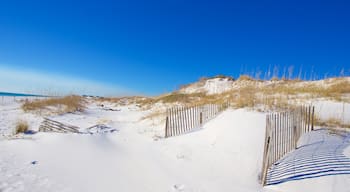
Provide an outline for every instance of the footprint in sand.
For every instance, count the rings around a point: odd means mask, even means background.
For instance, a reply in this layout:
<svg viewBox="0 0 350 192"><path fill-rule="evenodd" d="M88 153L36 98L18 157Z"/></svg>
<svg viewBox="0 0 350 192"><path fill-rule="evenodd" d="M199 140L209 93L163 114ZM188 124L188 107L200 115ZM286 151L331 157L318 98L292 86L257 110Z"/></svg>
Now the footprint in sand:
<svg viewBox="0 0 350 192"><path fill-rule="evenodd" d="M192 155L192 151L191 150L184 147L184 148L181 149L177 152L176 157L177 159L182 160L191 160Z"/></svg>
<svg viewBox="0 0 350 192"><path fill-rule="evenodd" d="M186 191L185 190L185 185L181 184L177 184L173 186L173 191L180 192Z"/></svg>

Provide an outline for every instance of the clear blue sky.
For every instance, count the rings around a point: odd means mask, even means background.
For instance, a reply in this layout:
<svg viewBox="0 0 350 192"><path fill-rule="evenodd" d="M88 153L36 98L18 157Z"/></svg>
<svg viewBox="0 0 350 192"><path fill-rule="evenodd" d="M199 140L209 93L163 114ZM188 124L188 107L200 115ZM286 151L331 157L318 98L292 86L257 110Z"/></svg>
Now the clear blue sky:
<svg viewBox="0 0 350 192"><path fill-rule="evenodd" d="M100 89L99 94L122 94L126 92L153 95L173 90L179 85L194 81L203 76L212 76L218 74L230 75L236 77L242 72L251 73L261 70L265 71L271 66L279 66L281 75L285 66L295 66L295 72L303 65L303 71L313 72L322 78L326 73L336 75L344 68L346 74L350 74L350 1L310 1L306 0L248 1L208 1L202 0L196 1L186 0L136 1L132 0L118 1L76 1L68 0L46 1L0 1L0 65L2 72L13 76L18 75L51 79L50 83L44 84L39 88L32 84L30 90L49 89L65 79L64 86L74 79L84 82L85 89L94 89L100 85L105 85L107 89ZM21 90L26 91L28 86L19 80L11 85L4 79L12 79L7 77L0 80L0 90L18 86ZM79 90L73 86L72 92ZM59 88L53 92L62 90Z"/></svg>

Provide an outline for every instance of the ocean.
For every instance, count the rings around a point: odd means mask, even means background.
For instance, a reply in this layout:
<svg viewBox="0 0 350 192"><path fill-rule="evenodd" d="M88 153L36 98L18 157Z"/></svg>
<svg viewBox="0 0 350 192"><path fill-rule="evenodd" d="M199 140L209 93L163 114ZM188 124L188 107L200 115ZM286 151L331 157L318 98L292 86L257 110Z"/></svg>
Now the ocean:
<svg viewBox="0 0 350 192"><path fill-rule="evenodd" d="M19 97L17 96L24 97L41 97L41 95L28 94L20 93L14 93L4 92L0 92L0 96L10 96Z"/></svg>

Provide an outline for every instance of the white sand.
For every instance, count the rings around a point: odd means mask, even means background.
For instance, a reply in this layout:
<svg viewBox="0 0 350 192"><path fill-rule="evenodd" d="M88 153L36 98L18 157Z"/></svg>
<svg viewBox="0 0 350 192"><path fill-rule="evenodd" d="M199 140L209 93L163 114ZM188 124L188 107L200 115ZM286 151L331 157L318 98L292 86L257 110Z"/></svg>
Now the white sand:
<svg viewBox="0 0 350 192"><path fill-rule="evenodd" d="M181 136L165 139L155 140L148 134L147 130L155 134L159 132L162 126L156 129L140 120L147 112L140 111L137 107L132 105L124 107L110 106L122 111L104 111L94 103L90 103L87 112L80 114L69 114L52 118L81 127L87 127L102 122L119 131L113 133L91 135L73 134L39 133L26 139L0 140L0 191L31 191L35 192L58 191L116 191L120 192L133 191L157 192L172 191L197 192L227 191L254 192L260 191L275 192L313 191L318 192L347 191L349 186L348 175L324 177L290 182L279 185L262 188L258 179L261 168L265 129L265 114L243 110L228 110L206 124L204 129ZM5 122L0 123L0 130L8 130L8 124L18 117L25 118L33 122L31 126L35 127L42 119L36 115L24 114L18 108L19 104L1 105L1 117ZM348 149L345 153L349 155Z"/></svg>

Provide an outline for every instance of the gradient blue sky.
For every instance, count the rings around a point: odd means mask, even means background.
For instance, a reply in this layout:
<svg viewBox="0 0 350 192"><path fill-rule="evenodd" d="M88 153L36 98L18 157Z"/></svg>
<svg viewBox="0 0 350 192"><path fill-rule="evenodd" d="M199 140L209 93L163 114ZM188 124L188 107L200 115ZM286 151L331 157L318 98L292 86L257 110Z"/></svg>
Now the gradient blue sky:
<svg viewBox="0 0 350 192"><path fill-rule="evenodd" d="M222 74L236 77L241 73L254 73L260 70L266 71L269 67L278 66L281 76L285 66L294 66L297 72L301 66L309 78L312 72L314 77L338 75L343 68L347 76L350 72L350 1L310 1L306 0L250 1L204 1L179 0L145 1L75 1L69 0L47 1L12 1L0 1L0 91L40 92L76 92L89 94L110 95L137 94L154 95L176 89L179 85L195 81L201 77ZM16 78L21 73L22 79Z"/></svg>

